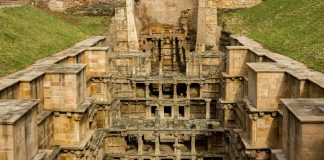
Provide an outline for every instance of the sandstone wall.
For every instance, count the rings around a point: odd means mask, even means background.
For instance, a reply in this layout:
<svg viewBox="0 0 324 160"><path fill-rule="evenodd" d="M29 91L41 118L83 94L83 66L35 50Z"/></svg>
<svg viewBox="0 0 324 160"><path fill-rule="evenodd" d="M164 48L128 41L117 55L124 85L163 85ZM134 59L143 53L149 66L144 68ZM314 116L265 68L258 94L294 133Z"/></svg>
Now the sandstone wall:
<svg viewBox="0 0 324 160"><path fill-rule="evenodd" d="M191 13L192 19L197 19L197 13L198 1L196 0L136 0L135 5L135 15L137 19L137 25L139 25L141 29L139 30L146 28L147 26L146 25L150 23L167 24L173 26L179 26L180 22L179 23L180 16L182 11L188 9L192 10ZM196 27L196 21L192 21L190 24L191 27L194 28Z"/></svg>
<svg viewBox="0 0 324 160"><path fill-rule="evenodd" d="M226 51L226 61L227 67L222 78L222 97L219 102L222 110L221 114L224 127L234 127L242 128L243 132L239 133L239 140L231 145L236 148L236 152L241 154L231 156L261 159L268 159L270 158L283 160L290 159L315 159L322 156L318 156L321 144L317 143L315 139L319 140L324 137L317 134L323 129L322 120L323 113L316 107L321 103L320 99L312 99L315 98L323 98L323 74L309 69L303 64L282 55L275 53L263 48L262 45L246 37L233 35L228 42L222 43L227 45L231 44L233 46L222 46ZM283 105L283 98L290 98L289 100L293 101L297 98L307 98L297 101L288 107L296 107L294 113L287 112ZM237 95L231 93L243 93L245 98L237 98ZM270 147L272 155L266 153ZM309 148L316 147L316 152ZM226 35L221 37L226 40ZM234 125L228 125L235 121ZM279 148L279 150L271 150ZM303 157L307 155L307 158Z"/></svg>

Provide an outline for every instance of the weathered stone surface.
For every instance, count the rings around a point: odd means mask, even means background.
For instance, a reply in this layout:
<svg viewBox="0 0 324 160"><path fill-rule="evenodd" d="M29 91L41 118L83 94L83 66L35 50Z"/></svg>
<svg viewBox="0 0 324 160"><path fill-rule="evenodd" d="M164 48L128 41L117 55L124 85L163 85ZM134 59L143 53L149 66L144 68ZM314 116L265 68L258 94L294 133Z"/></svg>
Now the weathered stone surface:
<svg viewBox="0 0 324 160"><path fill-rule="evenodd" d="M6 100L0 100L0 159L68 159L74 160L85 159L89 160L116 159L211 159L233 160L254 159L262 160L305 159L321 159L323 151L323 122L324 74L307 69L305 65L263 48L259 43L243 36L227 36L227 42L217 43L226 39L217 34L217 9L223 6L234 7L250 5L260 1L247 1L183 0L133 0L119 0L116 2L113 32L109 37L92 37L50 57L38 61L33 65L21 71L0 79L0 98ZM73 6L83 2L65 2L61 5ZM35 101L17 99L40 99ZM232 46L218 46L225 44Z"/></svg>

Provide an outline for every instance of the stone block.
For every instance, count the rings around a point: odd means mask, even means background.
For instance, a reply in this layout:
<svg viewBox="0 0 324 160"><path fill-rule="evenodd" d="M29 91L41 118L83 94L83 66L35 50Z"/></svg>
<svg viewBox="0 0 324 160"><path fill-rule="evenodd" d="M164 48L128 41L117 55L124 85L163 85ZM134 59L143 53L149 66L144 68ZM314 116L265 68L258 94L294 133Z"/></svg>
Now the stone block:
<svg viewBox="0 0 324 160"><path fill-rule="evenodd" d="M46 72L44 80L44 108L49 109L55 109L62 108L71 109L75 109L85 100L86 90L85 65L81 64L74 64L72 65L56 65L52 67Z"/></svg>
<svg viewBox="0 0 324 160"><path fill-rule="evenodd" d="M324 157L318 155L324 152L324 135L322 134L324 131L324 118L323 120L324 112L324 98L307 98L309 99L301 98L296 99L282 99L284 106L283 111L284 117L282 126L283 134L282 138L283 144L283 151L286 157L293 160L298 159L313 159L318 160Z"/></svg>
<svg viewBox="0 0 324 160"><path fill-rule="evenodd" d="M287 90L285 79L285 72L284 68L277 63L247 63L248 67L249 67L248 72L248 97L252 102L255 108L260 109L277 109L280 103L280 98L285 97Z"/></svg>
<svg viewBox="0 0 324 160"><path fill-rule="evenodd" d="M37 108L38 100L0 100L0 153L1 159L6 160L30 160L36 153L38 149L37 123Z"/></svg>
<svg viewBox="0 0 324 160"><path fill-rule="evenodd" d="M248 61L248 48L243 46L227 46L226 49L226 73L231 76L246 76L247 74L247 68L246 64Z"/></svg>

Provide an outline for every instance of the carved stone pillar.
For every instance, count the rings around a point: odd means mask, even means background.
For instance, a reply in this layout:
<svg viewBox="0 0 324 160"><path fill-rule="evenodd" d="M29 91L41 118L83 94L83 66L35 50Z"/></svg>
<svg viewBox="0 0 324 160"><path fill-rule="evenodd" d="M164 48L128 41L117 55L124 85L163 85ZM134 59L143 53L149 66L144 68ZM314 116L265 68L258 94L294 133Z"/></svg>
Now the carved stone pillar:
<svg viewBox="0 0 324 160"><path fill-rule="evenodd" d="M196 160L197 158L197 156L193 155L191 156L191 160Z"/></svg>
<svg viewBox="0 0 324 160"><path fill-rule="evenodd" d="M139 155L143 154L143 136L144 135L140 134L138 136L138 154L141 154Z"/></svg>
<svg viewBox="0 0 324 160"><path fill-rule="evenodd" d="M254 145L256 144L257 140L257 136L256 132L257 128L257 124L258 114L256 113L252 114L249 114L249 118L252 120L252 124L251 128L252 126L251 137L251 144Z"/></svg>
<svg viewBox="0 0 324 160"><path fill-rule="evenodd" d="M160 154L160 134L158 132L154 133L155 135L155 153L156 155Z"/></svg>
<svg viewBox="0 0 324 160"><path fill-rule="evenodd" d="M199 77L202 77L203 76L202 72L203 70L201 57L199 57Z"/></svg>
<svg viewBox="0 0 324 160"><path fill-rule="evenodd" d="M145 92L146 98L150 98L150 91L149 87L150 83L146 82L145 85Z"/></svg>
<svg viewBox="0 0 324 160"><path fill-rule="evenodd" d="M181 160L181 146L183 145L180 144L178 144L174 146L176 149L177 150L176 155L176 160Z"/></svg>
<svg viewBox="0 0 324 160"><path fill-rule="evenodd" d="M177 83L174 83L173 86L173 99L175 99L176 101L177 97Z"/></svg>
<svg viewBox="0 0 324 160"><path fill-rule="evenodd" d="M175 119L173 120L178 120L179 116L179 106L177 104L173 104L172 111L173 116L171 116Z"/></svg>
<svg viewBox="0 0 324 160"><path fill-rule="evenodd" d="M163 72L163 64L164 54L162 49L161 56L159 64L159 75L162 76ZM161 47L163 45L161 41Z"/></svg>
<svg viewBox="0 0 324 160"><path fill-rule="evenodd" d="M187 83L187 88L186 92L187 96L187 99L190 99L190 83Z"/></svg>
<svg viewBox="0 0 324 160"><path fill-rule="evenodd" d="M211 99L207 99L205 100L206 102L206 120L210 120L210 107Z"/></svg>
<svg viewBox="0 0 324 160"><path fill-rule="evenodd" d="M162 86L163 87L161 82L160 84L159 82L159 99L163 99L163 91L162 88L163 90Z"/></svg>
<svg viewBox="0 0 324 160"><path fill-rule="evenodd" d="M198 160L203 160L203 157L198 157Z"/></svg>
<svg viewBox="0 0 324 160"><path fill-rule="evenodd" d="M136 85L136 81L132 81L132 88L133 98L136 98L137 97L137 93L135 92L137 92Z"/></svg>
<svg viewBox="0 0 324 160"><path fill-rule="evenodd" d="M190 62L189 64L189 59L186 58L185 60L186 66L186 74L188 77L190 73L189 70L189 66Z"/></svg>
<svg viewBox="0 0 324 160"><path fill-rule="evenodd" d="M178 134L175 134L174 137L175 137L174 146L178 145L179 143L179 138ZM177 149L178 148L174 147L174 154L177 154Z"/></svg>
<svg viewBox="0 0 324 160"><path fill-rule="evenodd" d="M162 58L161 61L159 63L159 76L162 76L163 72L162 67L163 69Z"/></svg>
<svg viewBox="0 0 324 160"><path fill-rule="evenodd" d="M230 108L229 104L224 104L222 105L223 113L223 127L228 127L228 118L230 113L228 112L230 112Z"/></svg>
<svg viewBox="0 0 324 160"><path fill-rule="evenodd" d="M202 83L200 83L200 88L199 92L200 90L199 97L202 98L203 98L204 86L204 84Z"/></svg>
<svg viewBox="0 0 324 160"><path fill-rule="evenodd" d="M196 142L195 144L196 139L196 135L194 134L192 134L191 137L191 153L192 155L196 155Z"/></svg>

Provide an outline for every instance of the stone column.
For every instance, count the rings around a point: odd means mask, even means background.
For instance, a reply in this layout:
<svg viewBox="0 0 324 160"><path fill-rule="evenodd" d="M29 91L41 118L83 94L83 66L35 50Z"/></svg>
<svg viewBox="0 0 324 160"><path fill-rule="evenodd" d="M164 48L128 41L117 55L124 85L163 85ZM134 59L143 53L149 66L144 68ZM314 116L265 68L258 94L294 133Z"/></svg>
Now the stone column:
<svg viewBox="0 0 324 160"><path fill-rule="evenodd" d="M125 155L124 158L124 160L129 160L129 155Z"/></svg>
<svg viewBox="0 0 324 160"><path fill-rule="evenodd" d="M106 128L110 127L110 123L109 125L110 122L109 117L109 110L107 105L105 105L103 106L104 116L104 128Z"/></svg>
<svg viewBox="0 0 324 160"><path fill-rule="evenodd" d="M76 160L81 160L82 156L83 157L81 153L81 151L75 151L74 154L76 158Z"/></svg>
<svg viewBox="0 0 324 160"><path fill-rule="evenodd" d="M229 106L227 104L223 104L222 106L223 114L223 127L228 127L228 122L229 110Z"/></svg>
<svg viewBox="0 0 324 160"><path fill-rule="evenodd" d="M172 68L173 66L176 62L176 42L175 37L171 37L172 49Z"/></svg>
<svg viewBox="0 0 324 160"><path fill-rule="evenodd" d="M134 81L132 81L133 94L133 98L136 98L137 96L137 92L136 94L137 91L136 86L136 82Z"/></svg>
<svg viewBox="0 0 324 160"><path fill-rule="evenodd" d="M181 147L182 145L181 144L177 144L176 146L175 144L176 151L177 149L176 156L176 160L181 160Z"/></svg>
<svg viewBox="0 0 324 160"><path fill-rule="evenodd" d="M250 114L249 117L252 121L252 124L251 129L252 127L251 136L251 144L254 145L256 144L257 138L256 129L257 131L257 124L258 114L256 113L254 114Z"/></svg>
<svg viewBox="0 0 324 160"><path fill-rule="evenodd" d="M162 88L163 90L162 86L163 87L161 82L160 84L159 82L159 99L163 99L163 91Z"/></svg>
<svg viewBox="0 0 324 160"><path fill-rule="evenodd" d="M186 75L189 76L189 59L186 58L185 60L186 70Z"/></svg>
<svg viewBox="0 0 324 160"><path fill-rule="evenodd" d="M163 45L163 39L161 42L161 51L160 55L161 55L160 59L161 59L159 63L159 75L162 76L163 72L163 64L164 54L162 49Z"/></svg>
<svg viewBox="0 0 324 160"><path fill-rule="evenodd" d="M123 154L120 158L120 160L125 160L125 156Z"/></svg>
<svg viewBox="0 0 324 160"><path fill-rule="evenodd" d="M203 76L202 73L203 70L201 57L199 57L199 77L202 77Z"/></svg>
<svg viewBox="0 0 324 160"><path fill-rule="evenodd" d="M187 96L187 99L190 99L190 83L187 83L187 88L186 92Z"/></svg>
<svg viewBox="0 0 324 160"><path fill-rule="evenodd" d="M159 142L160 134L158 132L154 133L155 135L155 153L156 155L160 154L160 140Z"/></svg>
<svg viewBox="0 0 324 160"><path fill-rule="evenodd" d="M200 88L199 92L200 90L199 97L202 98L203 98L204 84L202 83L200 83Z"/></svg>
<svg viewBox="0 0 324 160"><path fill-rule="evenodd" d="M159 63L159 76L162 76L163 72L163 71L162 67L163 69L162 58L161 61Z"/></svg>
<svg viewBox="0 0 324 160"><path fill-rule="evenodd" d="M176 134L174 135L175 139L174 144L174 154L177 154L177 148L175 146L177 146L179 143L179 138L178 134Z"/></svg>
<svg viewBox="0 0 324 160"><path fill-rule="evenodd" d="M146 82L145 83L145 88L146 86L145 90L146 98L150 98L150 91L149 87L150 83Z"/></svg>
<svg viewBox="0 0 324 160"><path fill-rule="evenodd" d="M206 120L210 120L210 107L211 99L207 99L205 100L206 102Z"/></svg>
<svg viewBox="0 0 324 160"><path fill-rule="evenodd" d="M198 157L198 160L203 160L203 157Z"/></svg>
<svg viewBox="0 0 324 160"><path fill-rule="evenodd" d="M174 83L173 86L173 99L177 99L177 83Z"/></svg>
<svg viewBox="0 0 324 160"><path fill-rule="evenodd" d="M141 154L139 155L143 154L143 137L142 139L143 135L141 134L139 134L138 137L138 154Z"/></svg>
<svg viewBox="0 0 324 160"><path fill-rule="evenodd" d="M196 142L195 144L196 139L196 135L194 134L192 134L191 137L191 153L192 155L196 155Z"/></svg>

